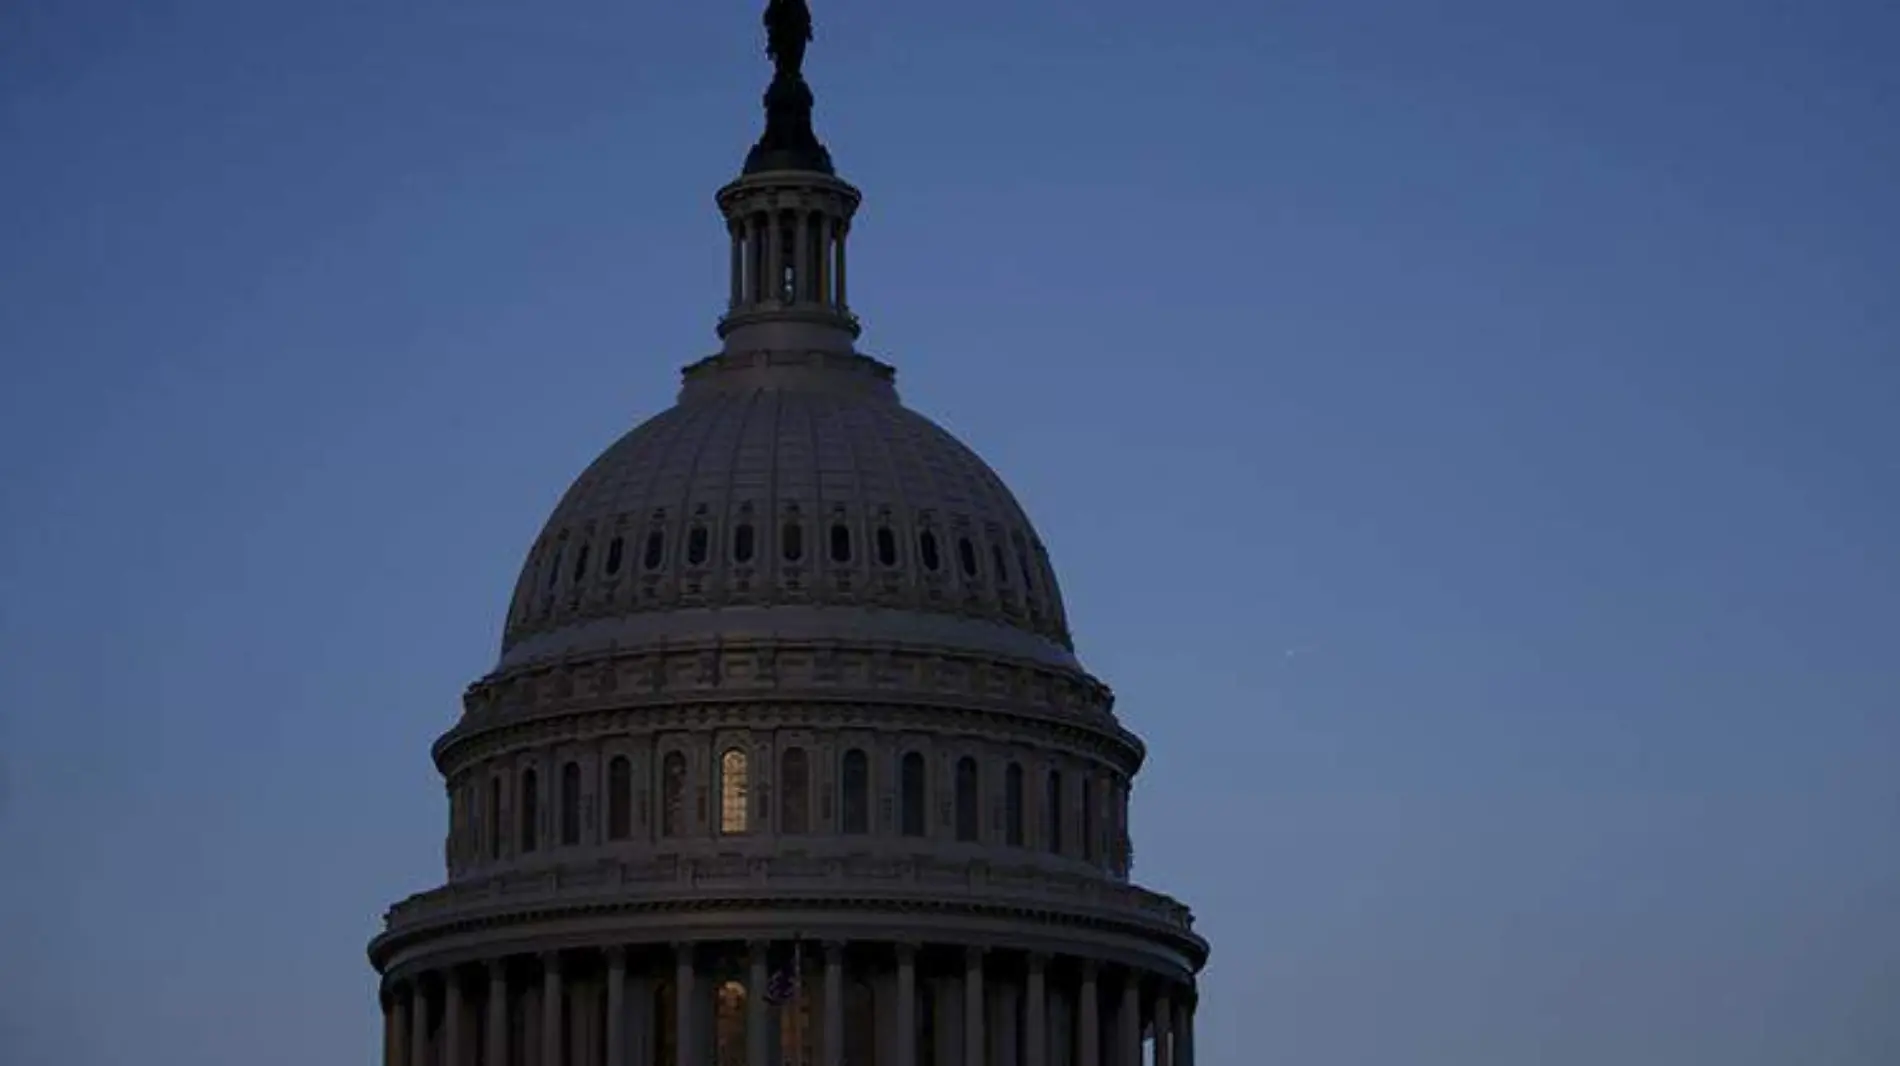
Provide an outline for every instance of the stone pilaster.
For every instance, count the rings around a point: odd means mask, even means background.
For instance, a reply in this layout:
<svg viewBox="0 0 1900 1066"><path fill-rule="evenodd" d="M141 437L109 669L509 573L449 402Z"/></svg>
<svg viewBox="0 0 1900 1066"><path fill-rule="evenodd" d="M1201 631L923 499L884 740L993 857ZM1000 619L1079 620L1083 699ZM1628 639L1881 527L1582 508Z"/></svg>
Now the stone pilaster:
<svg viewBox="0 0 1900 1066"><path fill-rule="evenodd" d="M1097 964L1090 960L1084 960L1078 997L1077 1024L1077 1066L1104 1066L1100 1052L1101 1031Z"/></svg>
<svg viewBox="0 0 1900 1066"><path fill-rule="evenodd" d="M964 1066L986 1066L986 1041L985 1022L984 953L982 948L966 948L964 984Z"/></svg>
<svg viewBox="0 0 1900 1066"><path fill-rule="evenodd" d="M564 1066L563 1049L564 987L560 956L551 952L542 956L543 972L541 1039L541 1054L539 1066Z"/></svg>
<svg viewBox="0 0 1900 1066"><path fill-rule="evenodd" d="M607 963L606 1014L605 1052L607 1066L628 1066L626 1026L626 987L627 967L626 952L623 947L613 946L606 952Z"/></svg>
<svg viewBox="0 0 1900 1066"><path fill-rule="evenodd" d="M824 1066L843 1066L844 1020L844 950L842 944L833 942L824 944L823 1022L821 1040L821 1060Z"/></svg>
<svg viewBox="0 0 1900 1066"><path fill-rule="evenodd" d="M1048 1054L1046 984L1046 957L1039 954L1032 954L1028 957L1024 1015L1025 1037L1025 1053L1023 1066L1046 1066Z"/></svg>
<svg viewBox="0 0 1900 1066"><path fill-rule="evenodd" d="M502 960L493 960L488 963L488 995L484 1006L486 1051L483 1066L508 1066L508 1042L510 1005L506 966Z"/></svg>

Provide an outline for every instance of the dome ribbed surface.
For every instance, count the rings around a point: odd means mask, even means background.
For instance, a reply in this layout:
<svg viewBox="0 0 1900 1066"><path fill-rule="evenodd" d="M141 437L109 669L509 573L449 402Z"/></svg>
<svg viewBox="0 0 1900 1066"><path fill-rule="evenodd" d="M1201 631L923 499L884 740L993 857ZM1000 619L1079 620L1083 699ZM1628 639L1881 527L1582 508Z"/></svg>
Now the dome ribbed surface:
<svg viewBox="0 0 1900 1066"><path fill-rule="evenodd" d="M787 606L873 609L961 618L1012 629L1066 653L1071 641L1048 555L1019 504L997 475L953 435L899 403L886 381L869 388L821 373L797 387L746 386L742 373L714 388L694 389L691 372L681 402L624 435L581 474L557 505L524 565L504 632L503 655L525 641L550 650L576 650L562 631L610 632L624 645L627 631L602 628L601 621L654 613Z"/></svg>

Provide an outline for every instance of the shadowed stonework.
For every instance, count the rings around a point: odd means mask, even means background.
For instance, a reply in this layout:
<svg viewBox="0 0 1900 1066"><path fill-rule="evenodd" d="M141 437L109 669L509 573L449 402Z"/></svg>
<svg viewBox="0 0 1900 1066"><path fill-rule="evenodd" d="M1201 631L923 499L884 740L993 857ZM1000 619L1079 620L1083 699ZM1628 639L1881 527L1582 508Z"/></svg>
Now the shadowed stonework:
<svg viewBox="0 0 1900 1066"><path fill-rule="evenodd" d="M1078 663L1050 556L1009 489L972 451L898 400L892 367L855 349L859 325L847 302L846 242L860 193L837 177L811 126L811 94L801 75L811 16L802 0L773 0L764 18L774 70L765 131L739 178L717 194L732 254L721 350L686 367L677 404L614 443L572 485L530 550L513 594L497 666L466 691L463 717L432 749L450 795L446 884L394 905L369 953L383 980L387 1064L398 1066L1133 1066L1192 1064L1195 977L1208 955L1184 905L1132 883L1127 804L1144 748L1114 717L1111 692Z"/></svg>

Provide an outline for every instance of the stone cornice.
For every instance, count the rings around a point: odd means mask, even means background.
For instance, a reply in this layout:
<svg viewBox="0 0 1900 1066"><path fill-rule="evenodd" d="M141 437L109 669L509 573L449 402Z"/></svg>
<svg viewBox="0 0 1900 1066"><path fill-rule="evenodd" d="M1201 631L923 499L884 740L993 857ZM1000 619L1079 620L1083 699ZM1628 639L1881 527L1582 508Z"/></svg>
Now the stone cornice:
<svg viewBox="0 0 1900 1066"><path fill-rule="evenodd" d="M484 678L467 689L463 719L436 742L431 752L442 773L496 751L539 742L660 729L694 729L774 721L790 726L917 728L920 710L936 716L932 730L971 730L1057 740L1118 765L1132 778L1146 755L1141 740L1114 720L1109 689L1086 675L1024 664L899 647L796 645L761 640L740 645L709 644L606 654L526 667Z"/></svg>
<svg viewBox="0 0 1900 1066"><path fill-rule="evenodd" d="M378 965L403 943L463 929L535 920L553 915L606 911L691 910L725 906L819 908L842 907L910 911L963 910L1038 922L1097 927L1164 943L1199 965L1206 955L1206 944L1194 933L1191 910L1170 897L1131 885L1091 877L1065 875L1034 867L999 867L984 862L950 863L924 857L835 859L798 856L724 856L710 859L659 858L642 862L605 861L587 866L504 873L454 883L410 897L390 908L371 952Z"/></svg>

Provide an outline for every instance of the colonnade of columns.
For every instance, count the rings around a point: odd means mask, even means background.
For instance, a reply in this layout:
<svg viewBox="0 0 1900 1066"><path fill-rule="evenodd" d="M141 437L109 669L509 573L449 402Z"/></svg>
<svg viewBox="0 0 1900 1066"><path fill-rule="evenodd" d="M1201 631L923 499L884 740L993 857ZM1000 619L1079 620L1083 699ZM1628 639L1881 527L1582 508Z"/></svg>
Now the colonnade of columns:
<svg viewBox="0 0 1900 1066"><path fill-rule="evenodd" d="M753 212L728 221L731 250L729 305L736 310L755 305L819 304L843 312L847 307L846 239L849 222L819 210Z"/></svg>
<svg viewBox="0 0 1900 1066"><path fill-rule="evenodd" d="M866 943L811 945L753 941L609 947L502 959L415 975L384 987L385 1066L1145 1066L1193 1066L1194 994L1193 985L1083 958L932 944Z"/></svg>

